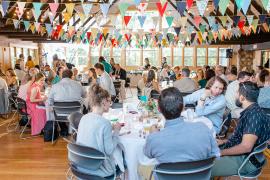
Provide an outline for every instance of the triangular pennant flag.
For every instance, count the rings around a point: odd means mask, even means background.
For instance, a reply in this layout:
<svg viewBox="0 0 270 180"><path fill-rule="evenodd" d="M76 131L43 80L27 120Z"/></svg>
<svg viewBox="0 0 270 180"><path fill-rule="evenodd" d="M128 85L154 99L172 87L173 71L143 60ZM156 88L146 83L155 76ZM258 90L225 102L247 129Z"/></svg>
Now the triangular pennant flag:
<svg viewBox="0 0 270 180"><path fill-rule="evenodd" d="M262 4L265 10L268 10L269 0L261 0L262 2Z"/></svg>
<svg viewBox="0 0 270 180"><path fill-rule="evenodd" d="M34 22L35 28L38 33L40 30L40 23L36 22Z"/></svg>
<svg viewBox="0 0 270 180"><path fill-rule="evenodd" d="M13 19L13 23L16 30L17 29L19 28L20 21L15 19Z"/></svg>
<svg viewBox="0 0 270 180"><path fill-rule="evenodd" d="M67 3L65 4L67 12L71 17L73 15L73 11L75 6L75 3Z"/></svg>
<svg viewBox="0 0 270 180"><path fill-rule="evenodd" d="M109 31L109 29L107 28L103 28L102 33L103 31L103 35L104 37L107 36L107 35Z"/></svg>
<svg viewBox="0 0 270 180"><path fill-rule="evenodd" d="M131 17L132 16L124 16L124 22L126 26L127 26L130 21Z"/></svg>
<svg viewBox="0 0 270 180"><path fill-rule="evenodd" d="M95 39L97 35L98 31L98 29L96 28L91 28L92 35L93 39Z"/></svg>
<svg viewBox="0 0 270 180"><path fill-rule="evenodd" d="M196 26L199 26L200 22L201 24L202 18L201 16L200 16L194 16L194 21Z"/></svg>
<svg viewBox="0 0 270 180"><path fill-rule="evenodd" d="M163 17L163 15L167 7L168 2L167 2L163 5L159 2L157 2L156 5L161 17Z"/></svg>
<svg viewBox="0 0 270 180"><path fill-rule="evenodd" d="M194 27L192 26L188 26L187 30L189 34L193 33L194 29Z"/></svg>
<svg viewBox="0 0 270 180"><path fill-rule="evenodd" d="M41 9L40 9L43 4L38 2L34 2L32 3L34 8L34 9L33 13L35 14L33 14L36 21L38 21L38 19L41 13Z"/></svg>
<svg viewBox="0 0 270 180"><path fill-rule="evenodd" d="M245 0L245 1L242 5L242 9L245 15L246 15L246 14L251 2L251 0Z"/></svg>
<svg viewBox="0 0 270 180"><path fill-rule="evenodd" d="M253 25L252 24L254 17L254 15L248 15L247 17L246 15L247 22L248 20L249 25Z"/></svg>
<svg viewBox="0 0 270 180"><path fill-rule="evenodd" d="M177 11L179 12L181 16L184 16L184 12L186 9L186 2L182 1L176 1L177 5Z"/></svg>
<svg viewBox="0 0 270 180"><path fill-rule="evenodd" d="M230 0L220 0L219 3L219 8L222 15L224 15L228 6Z"/></svg>
<svg viewBox="0 0 270 180"><path fill-rule="evenodd" d="M113 15L109 15L110 23L113 25L115 25L117 16Z"/></svg>
<svg viewBox="0 0 270 180"><path fill-rule="evenodd" d="M240 10L241 9L243 5L245 0L235 0L236 5L238 10Z"/></svg>
<svg viewBox="0 0 270 180"><path fill-rule="evenodd" d="M233 21L235 26L237 26L240 19L240 16L233 16Z"/></svg>
<svg viewBox="0 0 270 180"><path fill-rule="evenodd" d="M75 27L73 26L69 26L68 31L67 33L69 38L73 38L72 37L75 33Z"/></svg>
<svg viewBox="0 0 270 180"><path fill-rule="evenodd" d="M82 4L82 7L85 15L89 15L92 8L93 4Z"/></svg>
<svg viewBox="0 0 270 180"><path fill-rule="evenodd" d="M47 24L46 22L45 26L47 31L48 36L50 37L52 33L52 28L51 24Z"/></svg>
<svg viewBox="0 0 270 180"><path fill-rule="evenodd" d="M5 15L8 9L10 1L4 1L2 0L2 7L4 14Z"/></svg>
<svg viewBox="0 0 270 180"><path fill-rule="evenodd" d="M121 16L124 17L125 15L126 10L127 10L130 5L131 4L125 3L121 3L118 5L120 12Z"/></svg>
<svg viewBox="0 0 270 180"><path fill-rule="evenodd" d="M35 27L32 23L30 26L31 33L32 32L34 35L35 31Z"/></svg>
<svg viewBox="0 0 270 180"><path fill-rule="evenodd" d="M141 28L143 28L144 23L146 19L146 16L138 16L138 18Z"/></svg>
<svg viewBox="0 0 270 180"><path fill-rule="evenodd" d="M153 17L152 18L154 27L156 28L159 20L159 17L155 16Z"/></svg>
<svg viewBox="0 0 270 180"><path fill-rule="evenodd" d="M143 12L147 9L148 3L140 3L140 5L138 7L139 11L142 12Z"/></svg>
<svg viewBox="0 0 270 180"><path fill-rule="evenodd" d="M55 17L52 13L48 13L49 18L51 23L53 23L54 17Z"/></svg>
<svg viewBox="0 0 270 180"><path fill-rule="evenodd" d="M243 28L245 24L245 20L242 20L238 22L238 25L239 29L243 29Z"/></svg>
<svg viewBox="0 0 270 180"><path fill-rule="evenodd" d="M30 22L28 21L23 21L25 28L25 29L27 32L30 26Z"/></svg>
<svg viewBox="0 0 270 180"><path fill-rule="evenodd" d="M192 6L193 4L193 0L188 0L186 1L187 5L187 9L189 10Z"/></svg>
<svg viewBox="0 0 270 180"><path fill-rule="evenodd" d="M256 33L257 28L258 24L259 19L258 21L258 19L254 19L252 23L252 28L254 33Z"/></svg>
<svg viewBox="0 0 270 180"><path fill-rule="evenodd" d="M53 15L53 18L56 14L57 10L59 6L59 4L57 3L49 3L49 6L51 11Z"/></svg>
<svg viewBox="0 0 270 180"><path fill-rule="evenodd" d="M67 24L71 18L71 15L69 13L65 12L63 14L64 20Z"/></svg>
<svg viewBox="0 0 270 180"><path fill-rule="evenodd" d="M86 33L87 35L87 40L90 41L91 33L92 32L88 32Z"/></svg>
<svg viewBox="0 0 270 180"><path fill-rule="evenodd" d="M183 27L185 27L187 23L187 17L181 17L180 20L180 25Z"/></svg>
<svg viewBox="0 0 270 180"><path fill-rule="evenodd" d="M208 16L207 19L210 26L211 27L216 23L215 16Z"/></svg>
<svg viewBox="0 0 270 180"><path fill-rule="evenodd" d="M174 27L174 30L177 36L179 35L181 28L182 27Z"/></svg>
<svg viewBox="0 0 270 180"><path fill-rule="evenodd" d="M219 18L221 21L223 26L225 27L226 25L227 20L227 16L219 16Z"/></svg>
<svg viewBox="0 0 270 180"><path fill-rule="evenodd" d="M83 31L82 35L81 33L81 40L84 41L86 35L86 31Z"/></svg>
<svg viewBox="0 0 270 180"><path fill-rule="evenodd" d="M166 19L168 26L171 27L174 17L172 16L167 16Z"/></svg>
<svg viewBox="0 0 270 180"><path fill-rule="evenodd" d="M26 2L17 2L19 12L17 13L19 20L23 14L24 10L24 9Z"/></svg>
<svg viewBox="0 0 270 180"><path fill-rule="evenodd" d="M109 3L101 3L100 6L102 13L104 16L107 16L110 5Z"/></svg>
<svg viewBox="0 0 270 180"><path fill-rule="evenodd" d="M167 0L160 0L160 2L163 6L165 3L166 1L167 3Z"/></svg>
<svg viewBox="0 0 270 180"><path fill-rule="evenodd" d="M82 23L85 21L86 17L84 13L78 13L80 20Z"/></svg>
<svg viewBox="0 0 270 180"><path fill-rule="evenodd" d="M141 0L134 0L134 3L137 7L141 2Z"/></svg>
<svg viewBox="0 0 270 180"><path fill-rule="evenodd" d="M202 34L205 32L206 26L207 25L200 25L199 28Z"/></svg>
<svg viewBox="0 0 270 180"><path fill-rule="evenodd" d="M267 15L259 15L259 24L263 24L265 22L266 16Z"/></svg>
<svg viewBox="0 0 270 180"><path fill-rule="evenodd" d="M198 10L200 15L203 16L208 3L208 0L197 0L196 3Z"/></svg>
<svg viewBox="0 0 270 180"><path fill-rule="evenodd" d="M168 28L163 28L162 31L164 36L167 34L168 30Z"/></svg>
<svg viewBox="0 0 270 180"><path fill-rule="evenodd" d="M215 9L217 9L219 5L219 1L221 0L215 0L213 1Z"/></svg>

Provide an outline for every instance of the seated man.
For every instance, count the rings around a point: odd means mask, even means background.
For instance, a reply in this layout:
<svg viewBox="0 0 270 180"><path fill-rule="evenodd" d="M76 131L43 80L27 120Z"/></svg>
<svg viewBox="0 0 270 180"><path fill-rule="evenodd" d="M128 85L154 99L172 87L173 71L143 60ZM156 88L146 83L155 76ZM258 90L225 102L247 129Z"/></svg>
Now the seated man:
<svg viewBox="0 0 270 180"><path fill-rule="evenodd" d="M173 85L175 87L180 90L180 92L184 93L193 92L198 89L198 85L197 84L193 79L189 78L190 74L190 70L187 68L183 68L182 71L182 78L178 80L175 81Z"/></svg>
<svg viewBox="0 0 270 180"><path fill-rule="evenodd" d="M270 120L264 112L258 105L256 102L259 95L259 89L255 83L249 82L245 82L239 84L238 96L236 100L236 105L243 108L245 110L241 114L238 124L235 131L229 140L218 140L219 145L222 145L221 158L216 161L212 169L212 176L228 176L238 174L238 170L244 160L253 150L257 146L268 140L270 137ZM262 165L261 164L254 155L247 164L247 165L243 167L243 172L252 172Z"/></svg>
<svg viewBox="0 0 270 180"><path fill-rule="evenodd" d="M180 115L183 108L183 99L179 90L173 87L171 87L162 91L160 96L158 100L158 106L160 111L166 119L165 125L163 130L159 131L155 126L151 127L151 134L147 138L146 143L144 149L144 153L147 157L151 158L155 158L159 163L166 163L183 162L200 160L205 159L212 157L219 156L219 150L216 141L213 136L209 128L201 122L193 122L195 123L185 122Z"/></svg>
<svg viewBox="0 0 270 180"><path fill-rule="evenodd" d="M49 106L53 106L54 102L68 102L81 101L83 96L84 98L86 93L80 83L73 80L72 79L73 74L71 70L68 69L64 70L62 74L62 78L60 82L56 84L53 85L51 89L49 94L48 101ZM66 136L68 133L68 129L65 123L59 123L61 130L60 134L64 136ZM49 118L47 113L48 120L52 120L52 118L55 118L50 113Z"/></svg>
<svg viewBox="0 0 270 180"><path fill-rule="evenodd" d="M115 69L113 75L115 75L116 79L126 80L127 76L126 70L123 69L120 65L121 64L115 64L114 67Z"/></svg>
<svg viewBox="0 0 270 180"><path fill-rule="evenodd" d="M245 82L250 80L251 74L245 71L240 71L238 75L237 80L234 81L229 84L226 91L225 95L226 101L226 106L231 110L232 118L239 118L240 116L240 114L243 109L236 106L235 101L236 99L235 92L237 92L239 88L239 83Z"/></svg>

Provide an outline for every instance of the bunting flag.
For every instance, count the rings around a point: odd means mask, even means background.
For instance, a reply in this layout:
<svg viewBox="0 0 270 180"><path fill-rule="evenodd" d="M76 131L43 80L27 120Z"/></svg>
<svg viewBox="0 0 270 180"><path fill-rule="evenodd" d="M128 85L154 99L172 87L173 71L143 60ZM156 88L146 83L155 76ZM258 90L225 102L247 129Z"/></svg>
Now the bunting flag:
<svg viewBox="0 0 270 180"><path fill-rule="evenodd" d="M124 17L125 15L126 10L127 10L130 5L131 4L125 3L120 3L118 6L118 7L120 11L121 16Z"/></svg>
<svg viewBox="0 0 270 180"><path fill-rule="evenodd" d="M85 15L89 15L92 8L93 4L82 4L82 7Z"/></svg>
<svg viewBox="0 0 270 180"><path fill-rule="evenodd" d="M220 0L219 3L219 8L222 15L224 16L225 13L230 0Z"/></svg>
<svg viewBox="0 0 270 180"><path fill-rule="evenodd" d="M93 39L95 39L97 35L98 31L98 29L96 28L91 28L91 32Z"/></svg>
<svg viewBox="0 0 270 180"><path fill-rule="evenodd" d="M15 19L13 19L13 23L16 30L17 29L19 28L20 21Z"/></svg>
<svg viewBox="0 0 270 180"><path fill-rule="evenodd" d="M219 18L221 21L223 26L225 27L226 25L227 20L227 16L219 16Z"/></svg>
<svg viewBox="0 0 270 180"><path fill-rule="evenodd" d="M197 0L196 3L198 10L200 15L203 16L208 3L208 0Z"/></svg>
<svg viewBox="0 0 270 180"><path fill-rule="evenodd" d="M254 33L256 33L257 28L259 19L254 19L252 23L252 28Z"/></svg>
<svg viewBox="0 0 270 180"><path fill-rule="evenodd" d="M40 32L40 23L38 22L34 22L35 30L38 32Z"/></svg>
<svg viewBox="0 0 270 180"><path fill-rule="evenodd" d="M104 16L107 16L110 5L109 3L101 3L100 6L102 13Z"/></svg>
<svg viewBox="0 0 270 180"><path fill-rule="evenodd" d="M45 23L45 26L49 37L51 37L52 33L52 28L51 24L49 24Z"/></svg>
<svg viewBox="0 0 270 180"><path fill-rule="evenodd" d="M67 35L69 38L72 38L75 33L75 27L73 26L69 26L68 30Z"/></svg>
<svg viewBox="0 0 270 180"><path fill-rule="evenodd" d="M152 16L152 21L155 29L157 26L159 21L159 17L157 16L153 17Z"/></svg>
<svg viewBox="0 0 270 180"><path fill-rule="evenodd" d="M67 12L64 12L63 15L64 20L67 24L68 23L72 16Z"/></svg>
<svg viewBox="0 0 270 180"><path fill-rule="evenodd" d="M86 32L86 34L88 42L90 41L91 36L91 32Z"/></svg>
<svg viewBox="0 0 270 180"><path fill-rule="evenodd" d="M188 10L192 7L193 3L193 0L188 0L186 1L187 5L187 10Z"/></svg>
<svg viewBox="0 0 270 180"><path fill-rule="evenodd" d="M174 27L174 30L177 36L179 36L179 35L181 28L182 27Z"/></svg>
<svg viewBox="0 0 270 180"><path fill-rule="evenodd" d="M186 2L184 1L176 1L177 5L176 3L177 7L177 10L181 16L184 16L184 12L186 9Z"/></svg>
<svg viewBox="0 0 270 180"><path fill-rule="evenodd" d="M67 12L71 17L73 15L73 11L75 6L75 3L67 3L65 4Z"/></svg>
<svg viewBox="0 0 270 180"><path fill-rule="evenodd" d="M146 19L146 16L138 16L138 18L141 28L143 28L144 23Z"/></svg>
<svg viewBox="0 0 270 180"><path fill-rule="evenodd" d="M264 9L268 11L269 0L261 0L262 4L264 8Z"/></svg>
<svg viewBox="0 0 270 180"><path fill-rule="evenodd" d="M86 18L85 14L83 13L78 13L79 17L81 22L84 22Z"/></svg>
<svg viewBox="0 0 270 180"><path fill-rule="evenodd" d="M172 16L167 16L166 19L168 25L170 28L173 22L174 17Z"/></svg>
<svg viewBox="0 0 270 180"><path fill-rule="evenodd" d="M213 1L215 9L217 9L219 5L219 1L221 0L215 0Z"/></svg>
<svg viewBox="0 0 270 180"><path fill-rule="evenodd" d="M49 13L47 14L49 18L51 23L53 23L53 22L55 15L52 14L54 13Z"/></svg>
<svg viewBox="0 0 270 180"><path fill-rule="evenodd" d="M156 5L161 17L163 17L163 15L167 7L168 2L167 2L163 5L159 2L157 2Z"/></svg>
<svg viewBox="0 0 270 180"><path fill-rule="evenodd" d="M138 8L141 13L143 12L147 9L148 3L140 3L140 6L139 4Z"/></svg>
<svg viewBox="0 0 270 180"><path fill-rule="evenodd" d="M31 3L33 4L34 9L33 14L36 21L38 21L38 19L41 13L41 10L40 9L42 5L42 3L36 2Z"/></svg>
<svg viewBox="0 0 270 180"><path fill-rule="evenodd" d="M259 15L259 24L261 24L265 23L266 15Z"/></svg>
<svg viewBox="0 0 270 180"><path fill-rule="evenodd" d="M185 27L187 23L187 17L181 17L180 20L180 25L183 27Z"/></svg>
<svg viewBox="0 0 270 180"><path fill-rule="evenodd" d="M254 17L254 15L250 15L246 16L246 18L248 22L248 23L251 27Z"/></svg>
<svg viewBox="0 0 270 180"><path fill-rule="evenodd" d="M2 4L3 14L4 12L3 16L6 14L9 6L9 3L11 2L7 1L2 1Z"/></svg>
<svg viewBox="0 0 270 180"><path fill-rule="evenodd" d="M240 16L233 16L233 21L235 26L237 26L240 19Z"/></svg>
<svg viewBox="0 0 270 180"><path fill-rule="evenodd" d="M57 10L59 6L59 4L57 3L49 3L49 6L51 11L53 15L53 18L56 14Z"/></svg>
<svg viewBox="0 0 270 180"><path fill-rule="evenodd" d="M113 26L114 25L116 24L116 20L117 16L113 15L109 15L110 22Z"/></svg>
<svg viewBox="0 0 270 180"><path fill-rule="evenodd" d="M127 26L130 21L131 17L132 16L124 16L124 22L126 26Z"/></svg>
<svg viewBox="0 0 270 180"><path fill-rule="evenodd" d="M202 17L200 16L194 16L194 22L197 27L199 26L199 25L202 21Z"/></svg>
<svg viewBox="0 0 270 180"><path fill-rule="evenodd" d="M215 16L207 16L207 19L210 26L211 27L216 23Z"/></svg>
<svg viewBox="0 0 270 180"><path fill-rule="evenodd" d="M245 0L245 1L242 5L242 10L245 15L246 15L246 14L251 2L251 0Z"/></svg>
<svg viewBox="0 0 270 180"><path fill-rule="evenodd" d="M241 20L238 22L238 26L240 30L241 29L242 30L245 24L245 20Z"/></svg>
<svg viewBox="0 0 270 180"><path fill-rule="evenodd" d="M29 28L34 35L35 32L35 27L32 23Z"/></svg>
<svg viewBox="0 0 270 180"><path fill-rule="evenodd" d="M25 31L28 31L30 26L30 22L28 21L23 21L25 29Z"/></svg>
<svg viewBox="0 0 270 180"><path fill-rule="evenodd" d="M137 6L139 6L139 5L141 2L141 0L134 0L134 4Z"/></svg>
<svg viewBox="0 0 270 180"><path fill-rule="evenodd" d="M241 9L244 3L244 1L242 0L235 0L235 1L237 8L238 11Z"/></svg>
<svg viewBox="0 0 270 180"><path fill-rule="evenodd" d="M18 8L18 14L17 12L18 19L20 19L24 12L24 9L26 2L17 2Z"/></svg>
<svg viewBox="0 0 270 180"><path fill-rule="evenodd" d="M205 33L206 25L202 25L202 23L199 27L200 30L203 35L204 31Z"/></svg>

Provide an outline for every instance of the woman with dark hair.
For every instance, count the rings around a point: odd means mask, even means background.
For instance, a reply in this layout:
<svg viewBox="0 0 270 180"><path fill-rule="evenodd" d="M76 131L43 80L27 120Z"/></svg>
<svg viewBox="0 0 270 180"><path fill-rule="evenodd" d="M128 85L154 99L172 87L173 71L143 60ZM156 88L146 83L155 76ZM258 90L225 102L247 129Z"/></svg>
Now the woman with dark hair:
<svg viewBox="0 0 270 180"><path fill-rule="evenodd" d="M52 84L56 84L56 83L60 82L60 81L62 78L62 74L64 70L64 67L62 66L58 67L57 70L56 75L52 81Z"/></svg>
<svg viewBox="0 0 270 180"><path fill-rule="evenodd" d="M89 84L93 84L96 83L97 78L97 74L95 70L95 68L90 68L88 72L89 80Z"/></svg>
<svg viewBox="0 0 270 180"><path fill-rule="evenodd" d="M149 97L150 97L151 91L154 90L158 92L160 91L159 89L158 82L156 80L156 75L154 70L152 69L151 68L148 72L147 78L145 86L143 90L143 94L142 95Z"/></svg>
<svg viewBox="0 0 270 180"><path fill-rule="evenodd" d="M237 67L233 65L232 65L229 72L227 76L227 78L229 82L229 83L236 80L237 78L237 73L238 75L237 71Z"/></svg>
<svg viewBox="0 0 270 180"><path fill-rule="evenodd" d="M214 128L217 134L220 132L221 128L222 120L226 105L226 101L224 95L224 94L226 90L227 83L221 78L217 76L212 78L207 82L206 87L195 92L190 95L184 97L184 104L193 104L197 102L197 105L195 111L198 116L204 116L208 118L208 119L212 121Z"/></svg>
<svg viewBox="0 0 270 180"><path fill-rule="evenodd" d="M268 108L269 110L270 106L270 74L268 70L266 69L262 69L259 75L260 82L261 81L263 83L263 87L260 90L259 96L258 98L258 102L259 106L263 108Z"/></svg>
<svg viewBox="0 0 270 180"><path fill-rule="evenodd" d="M31 117L31 134L34 135L39 135L44 127L46 122L46 113L45 109L43 109L37 108L37 105L42 104L47 100L47 97L46 96L42 96L41 91L41 90L43 87L45 82L45 78L44 74L40 73L39 73L35 75L35 80L29 88L27 92L26 100L28 111Z"/></svg>
<svg viewBox="0 0 270 180"><path fill-rule="evenodd" d="M13 69L8 69L6 73L6 80L8 87L14 89L14 88L17 89L18 87L18 82L15 72L14 73Z"/></svg>
<svg viewBox="0 0 270 180"><path fill-rule="evenodd" d="M116 165L113 157L113 153L118 145L118 137L121 127L120 123L113 124L112 126L111 122L103 117L103 113L108 112L111 105L111 97L108 91L107 91L102 88L97 84L93 84L89 89L88 97L90 101L89 105L91 106L92 112L85 115L81 118L78 129L77 139L77 143L86 146L96 149L100 151L105 154L106 158L98 169L88 173L103 177L107 177L113 175L116 169Z"/></svg>

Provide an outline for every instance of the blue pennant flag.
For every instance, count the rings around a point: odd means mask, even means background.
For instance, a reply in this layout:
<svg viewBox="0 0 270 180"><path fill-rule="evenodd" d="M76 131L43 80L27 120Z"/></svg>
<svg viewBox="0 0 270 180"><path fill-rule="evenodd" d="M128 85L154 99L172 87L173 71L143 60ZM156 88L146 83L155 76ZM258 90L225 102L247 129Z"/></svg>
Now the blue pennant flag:
<svg viewBox="0 0 270 180"><path fill-rule="evenodd" d="M141 27L142 28L146 19L146 16L138 16L138 19L140 23Z"/></svg>
<svg viewBox="0 0 270 180"><path fill-rule="evenodd" d="M177 3L177 10L180 14L182 17L184 14L185 9L186 11L186 2L180 1L175 2Z"/></svg>

